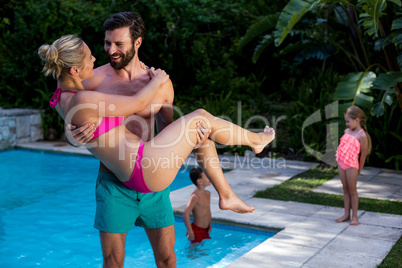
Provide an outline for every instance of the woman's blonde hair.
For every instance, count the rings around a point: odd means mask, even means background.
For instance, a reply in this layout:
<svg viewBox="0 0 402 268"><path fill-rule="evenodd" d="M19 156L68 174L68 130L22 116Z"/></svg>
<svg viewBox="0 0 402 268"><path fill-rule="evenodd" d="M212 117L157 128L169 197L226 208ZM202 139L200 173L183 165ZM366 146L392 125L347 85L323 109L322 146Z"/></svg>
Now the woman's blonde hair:
<svg viewBox="0 0 402 268"><path fill-rule="evenodd" d="M372 147L371 138L369 134L368 133L366 123L366 118L364 112L357 106L351 106L346 110L345 115L354 120L355 119L359 118L361 127L363 128L366 134L368 141L367 155L368 154L370 154Z"/></svg>
<svg viewBox="0 0 402 268"><path fill-rule="evenodd" d="M65 75L69 74L69 68L74 67L78 68L82 67L85 56L83 48L84 41L81 38L75 35L66 35L61 37L55 41L51 45L47 44L42 45L38 50L39 57L46 62L42 70L46 76L52 75L56 79L62 79Z"/></svg>

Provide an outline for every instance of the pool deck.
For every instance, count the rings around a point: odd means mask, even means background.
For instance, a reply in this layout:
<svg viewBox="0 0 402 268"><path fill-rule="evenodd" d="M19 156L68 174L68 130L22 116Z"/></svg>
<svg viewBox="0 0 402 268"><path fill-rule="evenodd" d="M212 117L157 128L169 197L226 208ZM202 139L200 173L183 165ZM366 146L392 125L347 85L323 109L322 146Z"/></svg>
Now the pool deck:
<svg viewBox="0 0 402 268"><path fill-rule="evenodd" d="M267 159L263 160L251 157L237 157L221 155L222 168L233 169L225 174L226 178L236 194L248 204L258 207L253 213L240 215L229 211L223 211L218 208L218 196L213 187L207 188L212 192L211 205L213 219L217 221L229 222L240 225L247 225L257 229L278 230L277 234L227 266L231 268L242 267L279 267L283 268L290 267L356 267L373 268L379 265L402 235L402 216L398 215L370 212L362 210L358 210L360 225L356 226L350 226L349 222L337 223L333 220L343 215L343 208L286 201L256 198L253 197L255 191L265 189L281 183L319 164L313 163L280 159ZM365 167L358 181L358 191L360 197L395 200L402 201L402 173L378 168ZM42 150L78 154L89 154L86 149L73 147L61 142L39 142L17 145L21 148ZM175 213L181 214L195 186L188 186L171 193L171 200ZM342 194L342 187L338 177L313 190L317 192L336 194ZM190 156L186 164L195 165L195 159Z"/></svg>

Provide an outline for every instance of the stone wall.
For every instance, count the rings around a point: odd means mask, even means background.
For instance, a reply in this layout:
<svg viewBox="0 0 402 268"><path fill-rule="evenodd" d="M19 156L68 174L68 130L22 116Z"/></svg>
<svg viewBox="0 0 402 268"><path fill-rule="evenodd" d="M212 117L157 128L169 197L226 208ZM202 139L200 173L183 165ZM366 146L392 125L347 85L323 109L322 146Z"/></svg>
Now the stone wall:
<svg viewBox="0 0 402 268"><path fill-rule="evenodd" d="M17 144L32 142L40 140L43 140L44 136L42 124L41 111L32 109L4 109L0 108L0 150L14 147Z"/></svg>

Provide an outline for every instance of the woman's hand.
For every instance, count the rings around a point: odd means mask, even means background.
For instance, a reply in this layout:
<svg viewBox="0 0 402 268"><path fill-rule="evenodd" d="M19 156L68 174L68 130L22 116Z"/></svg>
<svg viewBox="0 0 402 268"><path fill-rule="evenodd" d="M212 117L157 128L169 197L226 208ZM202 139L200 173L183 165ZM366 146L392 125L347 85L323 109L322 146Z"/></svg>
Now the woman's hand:
<svg viewBox="0 0 402 268"><path fill-rule="evenodd" d="M164 70L158 69L154 70L156 69L153 67L151 67L149 71L149 74L152 80L155 80L161 83L162 84L169 80L169 76Z"/></svg>
<svg viewBox="0 0 402 268"><path fill-rule="evenodd" d="M194 148L195 149L197 149L202 146L203 143L208 139L211 132L211 129L207 128L201 121L197 123L197 142Z"/></svg>

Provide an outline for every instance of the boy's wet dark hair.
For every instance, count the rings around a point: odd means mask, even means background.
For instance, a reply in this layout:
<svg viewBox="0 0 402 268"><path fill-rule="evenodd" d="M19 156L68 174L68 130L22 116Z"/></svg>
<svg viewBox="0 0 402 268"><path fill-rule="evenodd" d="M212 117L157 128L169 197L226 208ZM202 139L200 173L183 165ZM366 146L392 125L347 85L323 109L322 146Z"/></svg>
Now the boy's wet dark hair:
<svg viewBox="0 0 402 268"><path fill-rule="evenodd" d="M190 178L194 185L198 186L197 184L197 180L201 178L201 173L202 175L203 171L200 167L194 167L190 169Z"/></svg>

